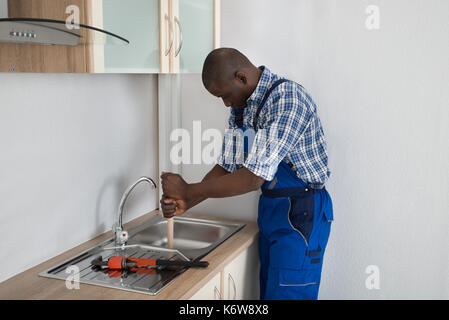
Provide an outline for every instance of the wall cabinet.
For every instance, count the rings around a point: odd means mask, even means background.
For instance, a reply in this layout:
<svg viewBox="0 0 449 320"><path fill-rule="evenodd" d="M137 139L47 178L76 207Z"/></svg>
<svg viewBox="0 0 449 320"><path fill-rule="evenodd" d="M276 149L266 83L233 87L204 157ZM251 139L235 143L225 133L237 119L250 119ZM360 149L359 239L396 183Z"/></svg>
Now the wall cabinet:
<svg viewBox="0 0 449 320"><path fill-rule="evenodd" d="M205 59L208 53L220 45L220 0L102 0L102 6L97 4L97 8L92 15L95 19L97 26L115 32L130 41L129 45L117 45L113 43L104 43L104 48L97 46L95 54L96 59L95 72L100 73L200 73Z"/></svg>
<svg viewBox="0 0 449 320"><path fill-rule="evenodd" d="M160 0L160 21L163 21L160 30L161 48L160 52L161 58L161 73L200 73L202 70L203 63L208 53L214 49L220 47L220 0Z"/></svg>
<svg viewBox="0 0 449 320"><path fill-rule="evenodd" d="M129 44L114 41L114 37L85 37L84 42L77 45L54 45L50 46L36 44L0 43L0 72L82 73L200 73L205 58L210 51L220 46L220 0L65 0L61 1L45 0L0 0L2 14L12 18L52 19L64 22L68 17L68 7L73 6L79 9L79 23L110 32L128 40Z"/></svg>
<svg viewBox="0 0 449 320"><path fill-rule="evenodd" d="M110 30L122 36L131 42L127 45L118 45L114 43L106 43L104 46L104 72L109 73L158 73L160 69L159 44L159 0L102 0L103 29ZM95 72L101 72L102 66L99 66Z"/></svg>
<svg viewBox="0 0 449 320"><path fill-rule="evenodd" d="M256 242L236 257L219 272L204 286L189 299L194 300L216 300L220 299L225 300L259 300L259 267L258 246Z"/></svg>

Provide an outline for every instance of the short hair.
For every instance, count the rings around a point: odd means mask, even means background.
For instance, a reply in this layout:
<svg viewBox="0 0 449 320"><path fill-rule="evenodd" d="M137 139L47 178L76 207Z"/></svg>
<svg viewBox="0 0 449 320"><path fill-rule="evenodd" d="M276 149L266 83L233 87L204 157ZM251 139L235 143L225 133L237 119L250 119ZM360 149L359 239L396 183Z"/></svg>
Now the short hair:
<svg viewBox="0 0 449 320"><path fill-rule="evenodd" d="M231 48L220 48L214 50L210 52L205 61L203 66L202 77L203 83L206 88L210 86L212 82L216 81L220 81L231 78L239 70L253 66L249 59L239 51L235 49Z"/></svg>

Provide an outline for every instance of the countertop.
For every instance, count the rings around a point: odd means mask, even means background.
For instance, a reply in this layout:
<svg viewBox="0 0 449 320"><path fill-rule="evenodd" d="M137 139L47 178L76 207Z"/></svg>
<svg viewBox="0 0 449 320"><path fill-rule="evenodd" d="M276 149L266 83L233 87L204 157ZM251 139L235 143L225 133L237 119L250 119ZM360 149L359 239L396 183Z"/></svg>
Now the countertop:
<svg viewBox="0 0 449 320"><path fill-rule="evenodd" d="M169 300L188 299L200 289L230 262L257 240L259 231L256 222L252 222L206 216L193 213L187 213L183 215L197 218L245 223L246 226L202 259L209 262L208 268L191 268L179 276L158 294L154 296L80 283L80 289L67 289L63 280L40 277L39 273L72 257L112 237L112 231L107 232L70 250L0 283L0 299L6 300L10 299L19 300L36 299L40 300L45 299L57 300L80 299L86 300L96 299L141 300ZM142 223L157 214L161 214L157 209L126 224L124 229L129 229Z"/></svg>

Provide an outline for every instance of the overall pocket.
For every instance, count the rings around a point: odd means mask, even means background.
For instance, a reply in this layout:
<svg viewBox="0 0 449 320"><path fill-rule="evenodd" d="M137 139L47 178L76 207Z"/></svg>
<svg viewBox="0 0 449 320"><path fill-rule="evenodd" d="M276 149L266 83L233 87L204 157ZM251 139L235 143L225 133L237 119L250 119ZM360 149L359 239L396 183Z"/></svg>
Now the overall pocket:
<svg viewBox="0 0 449 320"><path fill-rule="evenodd" d="M264 297L267 300L316 300L318 297L320 278L315 274L311 273L306 270L278 269L273 269L269 271L266 291Z"/></svg>
<svg viewBox="0 0 449 320"><path fill-rule="evenodd" d="M311 191L307 191L300 195L289 198L290 204L290 208L288 213L288 217L291 227L297 231L303 238L308 246L310 237L313 229L314 223L314 193Z"/></svg>
<svg viewBox="0 0 449 320"><path fill-rule="evenodd" d="M309 242L309 246L306 253L306 257L304 267L313 270L321 270L323 261L324 254L330 234L331 225L333 218L332 202L329 195L326 191L319 194L315 206L317 216L315 218L314 232Z"/></svg>

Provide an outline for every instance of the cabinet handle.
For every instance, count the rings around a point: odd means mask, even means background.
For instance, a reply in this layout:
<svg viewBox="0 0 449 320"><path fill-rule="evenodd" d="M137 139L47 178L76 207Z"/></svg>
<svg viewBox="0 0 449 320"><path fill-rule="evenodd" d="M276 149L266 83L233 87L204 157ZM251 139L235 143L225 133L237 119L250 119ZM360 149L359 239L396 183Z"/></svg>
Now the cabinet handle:
<svg viewBox="0 0 449 320"><path fill-rule="evenodd" d="M170 52L173 46L174 40L174 31L173 24L171 20L168 15L167 13L165 16L166 21L168 21L168 23L170 31L171 39L170 44L165 53L165 56L167 56Z"/></svg>
<svg viewBox="0 0 449 320"><path fill-rule="evenodd" d="M229 272L228 277L228 288L230 285L231 280L232 282L234 292L234 296L232 300L235 300L236 298L236 287L235 282L233 278ZM228 291L228 300L229 298L229 292L231 291Z"/></svg>
<svg viewBox="0 0 449 320"><path fill-rule="evenodd" d="M175 23L177 24L179 31L179 46L175 53L175 57L177 57L179 54L182 48L183 44L183 33L180 21L179 20L177 17L174 17Z"/></svg>
<svg viewBox="0 0 449 320"><path fill-rule="evenodd" d="M216 286L214 286L214 296L218 295L218 300L222 300L221 298L221 294L219 290L218 290Z"/></svg>

